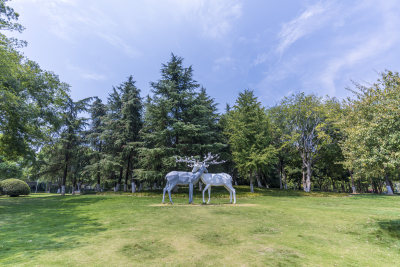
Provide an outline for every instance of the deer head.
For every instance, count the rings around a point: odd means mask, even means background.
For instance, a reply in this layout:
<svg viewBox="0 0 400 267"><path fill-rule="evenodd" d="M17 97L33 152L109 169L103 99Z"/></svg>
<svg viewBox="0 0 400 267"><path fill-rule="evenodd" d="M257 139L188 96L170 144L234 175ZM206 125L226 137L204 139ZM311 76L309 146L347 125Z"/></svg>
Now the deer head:
<svg viewBox="0 0 400 267"><path fill-rule="evenodd" d="M204 167L205 169L211 165L215 165L225 163L223 162L227 162L223 160L222 161L218 161L219 157L219 155L213 155L210 153L208 153L203 159L203 161L197 161L195 162L193 167L192 172L196 172L197 171L201 168Z"/></svg>

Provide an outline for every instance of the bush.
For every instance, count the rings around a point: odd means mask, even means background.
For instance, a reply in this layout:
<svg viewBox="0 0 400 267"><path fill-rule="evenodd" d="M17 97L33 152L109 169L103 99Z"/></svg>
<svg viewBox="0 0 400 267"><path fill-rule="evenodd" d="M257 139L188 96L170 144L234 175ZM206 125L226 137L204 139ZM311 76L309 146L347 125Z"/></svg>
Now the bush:
<svg viewBox="0 0 400 267"><path fill-rule="evenodd" d="M29 195L30 193L30 188L27 183L21 180L17 179L7 179L0 182L0 188L2 188L3 193L12 197L15 197L21 195Z"/></svg>

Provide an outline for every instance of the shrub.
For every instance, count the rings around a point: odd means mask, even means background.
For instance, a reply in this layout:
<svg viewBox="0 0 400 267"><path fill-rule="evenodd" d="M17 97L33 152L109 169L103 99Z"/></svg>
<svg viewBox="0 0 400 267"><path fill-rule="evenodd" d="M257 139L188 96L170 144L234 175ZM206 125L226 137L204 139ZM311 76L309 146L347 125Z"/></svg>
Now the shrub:
<svg viewBox="0 0 400 267"><path fill-rule="evenodd" d="M27 183L21 180L17 179L7 179L0 182L0 186L2 189L3 193L12 197L15 197L21 195L29 195L30 193L30 188Z"/></svg>

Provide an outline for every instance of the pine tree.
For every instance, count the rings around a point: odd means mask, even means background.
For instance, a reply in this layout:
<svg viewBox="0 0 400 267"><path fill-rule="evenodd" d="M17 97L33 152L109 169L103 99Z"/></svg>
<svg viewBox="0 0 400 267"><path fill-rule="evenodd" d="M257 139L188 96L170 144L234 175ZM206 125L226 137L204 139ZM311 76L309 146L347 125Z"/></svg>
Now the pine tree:
<svg viewBox="0 0 400 267"><path fill-rule="evenodd" d="M128 184L128 180L131 175L132 178L132 192L135 192L135 187L134 176L132 175L132 171L138 162L137 157L137 149L140 143L139 137L139 133L143 125L142 118L142 112L143 108L142 104L142 100L140 96L140 90L135 86L135 82L132 76L130 76L127 81L120 86L120 89L122 93L121 99L122 101L122 107L121 111L122 115L123 135L124 139L123 155L123 159L125 163L125 169L126 167L125 176L124 191L127 191Z"/></svg>
<svg viewBox="0 0 400 267"><path fill-rule="evenodd" d="M104 142L101 137L105 128L104 122L107 111L107 107L102 103L101 99L97 98L92 104L90 109L91 119L91 126L88 132L87 137L92 149L91 152L91 160L89 164L85 168L86 171L96 178L96 190L100 191L101 178L103 153L104 148L103 144Z"/></svg>
<svg viewBox="0 0 400 267"><path fill-rule="evenodd" d="M261 104L254 95L253 91L247 90L240 94L233 108L228 114L225 132L229 139L229 143L231 147L234 161L237 165L239 172L244 176L249 175L251 193L253 191L253 180L255 175L258 182L260 181L260 174L265 166L274 164L276 160L276 149L271 145L270 124L264 109Z"/></svg>
<svg viewBox="0 0 400 267"><path fill-rule="evenodd" d="M86 124L86 119L78 116L81 111L87 111L87 106L91 98L83 99L79 101L74 101L69 97L64 109L62 115L64 123L61 135L62 151L63 156L64 154L64 159L63 174L61 184L61 194L65 196L65 189L68 173L71 167L71 163L79 146L83 141L83 135L82 131Z"/></svg>
<svg viewBox="0 0 400 267"><path fill-rule="evenodd" d="M114 88L108 99L108 113L105 122L105 130L103 136L107 151L104 161L112 180L119 176L115 186L115 191L119 191L125 169L125 183L124 190L126 191L129 177L132 173L134 165L137 160L136 153L139 140L139 132L142 126L142 104L140 96L140 91L136 86L132 76L130 76L127 81Z"/></svg>
<svg viewBox="0 0 400 267"><path fill-rule="evenodd" d="M216 111L216 106L213 99L209 97L204 89L197 91L200 86L193 78L193 70L191 66L187 68L183 67L183 59L172 54L171 59L168 63L162 65L161 74L161 80L151 83L153 95L147 97L145 105L144 127L141 133L143 139L144 145L141 149L141 167L140 178L144 180L156 182L162 180L166 173L176 167L174 156L184 156L203 155L209 152L216 152L223 146L219 141L217 125L219 116Z"/></svg>

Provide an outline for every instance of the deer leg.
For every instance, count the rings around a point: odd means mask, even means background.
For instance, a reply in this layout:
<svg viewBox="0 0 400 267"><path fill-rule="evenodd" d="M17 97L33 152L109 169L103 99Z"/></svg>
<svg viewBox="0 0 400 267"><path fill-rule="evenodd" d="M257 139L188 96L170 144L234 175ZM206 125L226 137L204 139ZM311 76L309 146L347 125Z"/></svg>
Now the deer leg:
<svg viewBox="0 0 400 267"><path fill-rule="evenodd" d="M189 203L190 205L193 201L193 183L189 183Z"/></svg>
<svg viewBox="0 0 400 267"><path fill-rule="evenodd" d="M211 193L211 184L210 187L208 189L209 198L207 202L207 205L210 201Z"/></svg>
<svg viewBox="0 0 400 267"><path fill-rule="evenodd" d="M230 193L230 203L232 203L232 192L228 187L226 184L224 184L224 188Z"/></svg>
<svg viewBox="0 0 400 267"><path fill-rule="evenodd" d="M163 195L162 202L164 205L165 195L165 194L169 185L168 182L167 183L164 189L163 190Z"/></svg>
<svg viewBox="0 0 400 267"><path fill-rule="evenodd" d="M207 184L202 192L203 200L203 204L205 204L204 194L207 189L212 185L208 184Z"/></svg>
<svg viewBox="0 0 400 267"><path fill-rule="evenodd" d="M228 191L230 194L230 203L232 203L232 190L226 185L223 186L228 190Z"/></svg>
<svg viewBox="0 0 400 267"><path fill-rule="evenodd" d="M170 203L173 204L173 202L171 196L171 190L176 186L174 185L170 185L167 190L168 190L169 198L170 199Z"/></svg>
<svg viewBox="0 0 400 267"><path fill-rule="evenodd" d="M235 190L231 184L228 184L230 185L226 185L229 187L233 194L234 200L233 204L236 204L236 194ZM232 204L232 201L231 202Z"/></svg>

